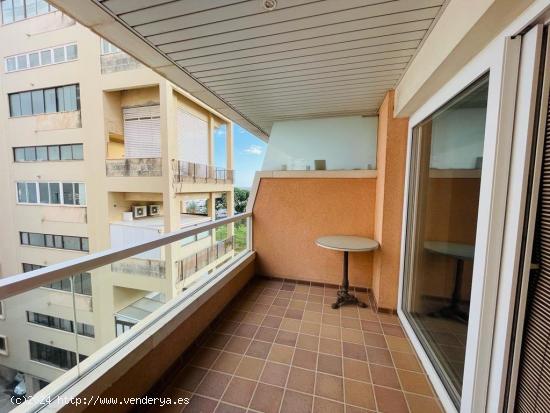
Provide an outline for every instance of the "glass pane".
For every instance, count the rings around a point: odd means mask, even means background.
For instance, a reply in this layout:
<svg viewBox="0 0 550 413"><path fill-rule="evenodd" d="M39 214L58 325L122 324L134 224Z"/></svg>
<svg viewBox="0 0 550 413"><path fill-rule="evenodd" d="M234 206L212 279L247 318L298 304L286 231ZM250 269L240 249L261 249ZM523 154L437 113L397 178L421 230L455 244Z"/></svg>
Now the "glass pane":
<svg viewBox="0 0 550 413"><path fill-rule="evenodd" d="M12 0L4 0L0 3L2 3L2 20L3 24L6 24L11 23L14 21L14 17L13 2Z"/></svg>
<svg viewBox="0 0 550 413"><path fill-rule="evenodd" d="M43 91L41 90L35 90L37 91L32 91L32 96L33 114L39 114L44 113L44 98Z"/></svg>
<svg viewBox="0 0 550 413"><path fill-rule="evenodd" d="M45 111L47 113L57 112L56 104L56 100L55 89L51 88L53 89L44 89Z"/></svg>
<svg viewBox="0 0 550 413"><path fill-rule="evenodd" d="M65 112L66 111L72 111L77 110L76 93L76 86L74 85L70 85L72 86L67 86L63 87L64 91Z"/></svg>
<svg viewBox="0 0 550 413"><path fill-rule="evenodd" d="M27 203L28 199L26 185L25 183L19 182L17 183L18 201L19 202Z"/></svg>
<svg viewBox="0 0 550 413"><path fill-rule="evenodd" d="M73 189L73 184L71 183L64 183L62 184L63 188L63 203L66 204L74 204Z"/></svg>
<svg viewBox="0 0 550 413"><path fill-rule="evenodd" d="M72 147L73 159L78 160L82 160L83 158L83 145L81 144L74 144L76 145L72 145Z"/></svg>
<svg viewBox="0 0 550 413"><path fill-rule="evenodd" d="M26 147L25 149L24 147L25 156L25 160L28 161L35 161L36 159L36 152L35 147Z"/></svg>
<svg viewBox="0 0 550 413"><path fill-rule="evenodd" d="M6 71L8 71L8 72L16 70L16 61L15 57L10 57L6 59Z"/></svg>
<svg viewBox="0 0 550 413"><path fill-rule="evenodd" d="M10 105L10 116L14 117L19 116L21 116L21 114L20 97L18 93L14 93L16 94L11 94L9 95Z"/></svg>
<svg viewBox="0 0 550 413"><path fill-rule="evenodd" d="M24 92L19 94L20 98L21 108L21 115L25 116L32 115L32 97L31 92Z"/></svg>
<svg viewBox="0 0 550 413"><path fill-rule="evenodd" d="M17 56L16 61L17 59L17 66L18 70L26 69L28 67L27 60L27 55L19 55L21 56Z"/></svg>
<svg viewBox="0 0 550 413"><path fill-rule="evenodd" d="M37 14L39 15L43 14L48 13L48 3L44 0L37 0Z"/></svg>
<svg viewBox="0 0 550 413"><path fill-rule="evenodd" d="M45 237L45 242L47 247L51 248L55 248L54 240L54 236L50 234L46 234Z"/></svg>
<svg viewBox="0 0 550 413"><path fill-rule="evenodd" d="M60 204L60 184L56 182L50 182L49 184L50 198L50 203L55 204Z"/></svg>
<svg viewBox="0 0 550 413"><path fill-rule="evenodd" d="M52 63L52 61L51 50L47 49L49 50L44 50L40 52L41 61L41 65L47 65Z"/></svg>
<svg viewBox="0 0 550 413"><path fill-rule="evenodd" d="M48 159L47 147L45 146L38 146L40 147L36 147L36 156L38 161L47 161Z"/></svg>
<svg viewBox="0 0 550 413"><path fill-rule="evenodd" d="M65 107L64 98L63 87L58 87L60 88L56 88L57 98L57 108L58 112L62 112L66 110Z"/></svg>
<svg viewBox="0 0 550 413"><path fill-rule="evenodd" d="M29 53L29 63L30 67L36 67L40 65L39 56L39 52Z"/></svg>
<svg viewBox="0 0 550 413"><path fill-rule="evenodd" d="M29 233L25 232L22 232L20 233L21 237L21 244L26 245L30 244L29 243Z"/></svg>
<svg viewBox="0 0 550 413"><path fill-rule="evenodd" d="M44 247L45 245L45 239L44 234L34 233L29 233L29 241L30 245Z"/></svg>
<svg viewBox="0 0 550 413"><path fill-rule="evenodd" d="M411 170L409 186L409 207L407 221L404 310L419 339L457 406L461 396L475 246L487 102L488 75L456 97L413 129Z"/></svg>
<svg viewBox="0 0 550 413"><path fill-rule="evenodd" d="M54 62L55 63L59 63L65 61L65 48L63 47L53 48Z"/></svg>
<svg viewBox="0 0 550 413"><path fill-rule="evenodd" d="M75 190L75 204L78 205L86 205L86 201L85 184L81 183L76 183L74 184Z"/></svg>
<svg viewBox="0 0 550 413"><path fill-rule="evenodd" d="M77 50L77 45L75 44L71 45L66 46L66 52L67 60L73 60L77 58L78 57Z"/></svg>
<svg viewBox="0 0 550 413"><path fill-rule="evenodd" d="M76 250L80 250L81 248L80 243L80 239L79 237L69 236L63 236L63 245L64 249Z"/></svg>
<svg viewBox="0 0 550 413"><path fill-rule="evenodd" d="M25 0L26 6L26 18L34 16L37 14L36 4L36 0Z"/></svg>
<svg viewBox="0 0 550 413"><path fill-rule="evenodd" d="M25 153L24 148L15 148L14 151L14 158L16 162L20 162L25 161Z"/></svg>
<svg viewBox="0 0 550 413"><path fill-rule="evenodd" d="M60 159L59 146L55 145L57 146L49 146L48 149L48 156L50 161L58 160Z"/></svg>
<svg viewBox="0 0 550 413"><path fill-rule="evenodd" d="M31 203L37 203L38 199L37 198L37 191L36 184L33 182L28 182L27 185L28 202Z"/></svg>
<svg viewBox="0 0 550 413"><path fill-rule="evenodd" d="M54 242L55 248L62 249L63 247L63 237L59 235L54 235ZM64 288L62 283L60 288Z"/></svg>
<svg viewBox="0 0 550 413"><path fill-rule="evenodd" d="M49 187L48 183L39 182L39 186L40 202L43 203L49 203Z"/></svg>
<svg viewBox="0 0 550 413"><path fill-rule="evenodd" d="M89 242L88 238L81 238L81 241L82 251L89 251Z"/></svg>
<svg viewBox="0 0 550 413"><path fill-rule="evenodd" d="M23 20L25 17L25 11L24 0L13 0L14 14L14 20L17 21Z"/></svg>
<svg viewBox="0 0 550 413"><path fill-rule="evenodd" d="M72 149L71 145L61 145L60 148L61 156L61 160L72 160Z"/></svg>

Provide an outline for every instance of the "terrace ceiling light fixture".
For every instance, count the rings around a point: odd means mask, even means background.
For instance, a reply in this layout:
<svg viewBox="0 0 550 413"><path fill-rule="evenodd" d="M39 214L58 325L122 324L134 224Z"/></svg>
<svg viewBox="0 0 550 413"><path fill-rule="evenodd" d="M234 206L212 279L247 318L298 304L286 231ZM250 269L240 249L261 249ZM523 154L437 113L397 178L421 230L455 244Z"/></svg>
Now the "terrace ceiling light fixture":
<svg viewBox="0 0 550 413"><path fill-rule="evenodd" d="M276 8L277 4L277 1L275 0L262 0L263 6L263 8L267 11L272 11Z"/></svg>

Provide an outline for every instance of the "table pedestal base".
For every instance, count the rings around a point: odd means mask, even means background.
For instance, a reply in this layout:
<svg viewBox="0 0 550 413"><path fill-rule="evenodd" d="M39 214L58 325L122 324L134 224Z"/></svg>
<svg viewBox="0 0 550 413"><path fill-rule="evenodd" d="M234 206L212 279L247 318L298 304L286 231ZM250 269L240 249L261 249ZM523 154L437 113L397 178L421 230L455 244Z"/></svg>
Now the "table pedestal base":
<svg viewBox="0 0 550 413"><path fill-rule="evenodd" d="M346 304L352 304L357 305L363 308L367 308L367 304L361 301L356 297L352 294L351 294L346 290L340 289L337 293L337 301L331 305L333 309L337 309Z"/></svg>

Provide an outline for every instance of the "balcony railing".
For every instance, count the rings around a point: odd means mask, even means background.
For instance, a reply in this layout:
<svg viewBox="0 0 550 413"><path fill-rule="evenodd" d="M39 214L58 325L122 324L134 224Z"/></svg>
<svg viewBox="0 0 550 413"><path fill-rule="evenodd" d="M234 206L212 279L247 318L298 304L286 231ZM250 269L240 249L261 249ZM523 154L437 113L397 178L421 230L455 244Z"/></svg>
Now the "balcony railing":
<svg viewBox="0 0 550 413"><path fill-rule="evenodd" d="M106 160L106 173L108 177L151 177L162 176L162 165L161 158L127 158L125 159L112 159Z"/></svg>
<svg viewBox="0 0 550 413"><path fill-rule="evenodd" d="M211 246L203 249L178 261L177 263L178 273L178 280L183 282L210 264L213 263L235 249L234 248L234 235L232 237L222 240Z"/></svg>
<svg viewBox="0 0 550 413"><path fill-rule="evenodd" d="M124 52L118 52L102 55L100 56L101 62L101 73L104 74L136 69L144 66L138 61Z"/></svg>
<svg viewBox="0 0 550 413"><path fill-rule="evenodd" d="M14 374L0 384L2 394L13 392L14 388L3 387L4 383L21 381L22 374L27 385L27 396L33 396L33 400L18 406L25 411L38 411L45 407L38 400L47 404L79 392L85 382L85 387L97 384L101 376L120 360L121 355L127 357L138 348L144 352L151 335L172 329L175 317L190 316L193 308L223 287L229 274L251 259L251 213L246 213L162 235L156 240L91 254L72 260L0 279L0 327L1 349L0 366L4 377ZM228 228L234 227L235 236L230 236L199 252L201 264L227 255L227 260L219 263L209 271L194 275L188 270L185 288L177 290L177 276L161 278L170 268L177 271L181 258L189 246L187 240L195 238L198 234L211 233L218 227L227 227L215 233L221 238L228 233ZM136 278L133 285L127 288L119 287L114 278L122 272L134 272L128 264L136 261L136 256L158 248L164 248L165 265L161 268L152 265L150 277ZM91 273L93 287L92 300L97 301L92 313L89 308L83 309L79 301L77 273ZM143 308L137 305L127 310L136 312L135 318L141 320L131 327L117 323L115 315L119 309L127 307L130 302L143 303ZM72 291L66 292L43 287L68 277ZM154 308L149 308L145 299L156 294L164 300ZM27 323L23 315L31 311L40 321L40 327ZM92 337L80 334L83 328L101 333ZM137 272L143 275L146 267L140 267ZM44 381L51 383L39 391ZM35 390L29 383L37 382ZM205 266L195 265L197 271ZM152 291L151 286L163 291ZM17 406L8 404L8 410ZM55 405L54 410L64 407Z"/></svg>
<svg viewBox="0 0 550 413"><path fill-rule="evenodd" d="M172 164L174 176L174 183L198 183L233 183L233 170L229 170L210 165L178 160L172 160Z"/></svg>

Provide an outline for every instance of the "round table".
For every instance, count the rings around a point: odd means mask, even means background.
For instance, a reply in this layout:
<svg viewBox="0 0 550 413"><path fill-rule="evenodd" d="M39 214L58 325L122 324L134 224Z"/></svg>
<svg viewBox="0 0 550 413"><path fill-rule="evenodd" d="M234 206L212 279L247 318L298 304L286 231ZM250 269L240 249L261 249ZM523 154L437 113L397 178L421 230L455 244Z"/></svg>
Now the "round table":
<svg viewBox="0 0 550 413"><path fill-rule="evenodd" d="M475 251L475 245L443 241L425 241L424 248L430 253L447 256L456 259L455 277L453 291L450 305L446 306L430 315L456 319L461 322L467 323L469 315L460 309L460 294L462 287L462 283L464 268L464 264L465 260L473 260Z"/></svg>
<svg viewBox="0 0 550 413"><path fill-rule="evenodd" d="M317 245L323 248L339 251L343 251L344 255L343 266L343 278L342 285L337 294L337 301L331 305L334 310L345 304L356 304L362 307L367 307L365 303L359 300L353 295L349 293L348 264L348 252L366 252L375 250L379 248L379 242L365 237L344 235L331 235L320 237L315 241Z"/></svg>

